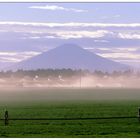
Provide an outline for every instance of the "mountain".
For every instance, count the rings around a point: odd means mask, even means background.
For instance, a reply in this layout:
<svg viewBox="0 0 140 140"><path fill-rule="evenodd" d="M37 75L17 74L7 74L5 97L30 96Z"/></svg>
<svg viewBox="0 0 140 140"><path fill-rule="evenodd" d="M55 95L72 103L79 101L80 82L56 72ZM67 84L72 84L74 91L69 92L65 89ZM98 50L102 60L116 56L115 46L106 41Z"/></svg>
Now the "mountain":
<svg viewBox="0 0 140 140"><path fill-rule="evenodd" d="M26 70L45 69L51 68L54 69L70 68L73 69L87 69L91 71L98 70L105 72L105 71L110 72L115 70L117 71L121 71L129 69L130 68L126 65L118 63L108 59L104 58L86 50L74 44L65 44L61 46L60 46L48 51L36 56L24 61L18 63L11 67L12 70L22 69Z"/></svg>

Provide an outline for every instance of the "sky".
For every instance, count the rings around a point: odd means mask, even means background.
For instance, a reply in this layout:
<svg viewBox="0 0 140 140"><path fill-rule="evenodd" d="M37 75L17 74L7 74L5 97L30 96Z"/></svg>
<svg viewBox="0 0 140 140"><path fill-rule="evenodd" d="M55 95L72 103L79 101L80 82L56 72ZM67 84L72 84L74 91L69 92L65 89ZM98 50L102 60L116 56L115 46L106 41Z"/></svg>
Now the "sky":
<svg viewBox="0 0 140 140"><path fill-rule="evenodd" d="M83 48L99 55L118 62L134 66L139 68L140 62L140 7L140 3L0 3L0 65L1 67L20 62L21 61L30 58L39 54L43 52L59 46L66 43L75 43Z"/></svg>

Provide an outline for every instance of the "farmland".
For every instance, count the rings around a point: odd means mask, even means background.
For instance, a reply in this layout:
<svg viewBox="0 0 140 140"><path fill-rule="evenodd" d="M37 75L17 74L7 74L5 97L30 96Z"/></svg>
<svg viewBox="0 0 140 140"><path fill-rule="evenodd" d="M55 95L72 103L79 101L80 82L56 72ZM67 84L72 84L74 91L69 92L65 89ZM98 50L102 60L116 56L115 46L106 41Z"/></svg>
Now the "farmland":
<svg viewBox="0 0 140 140"><path fill-rule="evenodd" d="M68 88L60 89L61 88L49 89L40 89L23 88L19 89L6 89L0 90L0 119L3 118L5 108L9 111L9 118L66 118L79 118L110 117L137 116L138 108L140 105L140 89L80 89L76 88L72 89ZM78 138L79 137L140 137L140 124L137 118L126 118L124 119L109 119L73 120L10 120L8 125L4 127L4 121L0 120L0 137L66 137L64 138L74 137Z"/></svg>

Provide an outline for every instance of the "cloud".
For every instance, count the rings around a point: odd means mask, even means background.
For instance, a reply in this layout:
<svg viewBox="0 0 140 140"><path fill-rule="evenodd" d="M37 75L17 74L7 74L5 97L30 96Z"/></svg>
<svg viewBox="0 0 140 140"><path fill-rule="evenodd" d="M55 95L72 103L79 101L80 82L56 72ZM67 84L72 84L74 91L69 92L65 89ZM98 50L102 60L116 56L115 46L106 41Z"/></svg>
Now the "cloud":
<svg viewBox="0 0 140 140"><path fill-rule="evenodd" d="M91 47L87 47L83 49L92 50L97 50L103 52L101 51L113 52L111 53L116 52L124 52L122 53L129 52L135 52L140 50L140 47L129 47L125 48L127 47L123 48L118 48L120 47L114 48L101 47L95 48Z"/></svg>
<svg viewBox="0 0 140 140"><path fill-rule="evenodd" d="M12 57L7 57L9 56L5 57L0 57L0 62L5 62L16 63L22 61L20 59Z"/></svg>
<svg viewBox="0 0 140 140"><path fill-rule="evenodd" d="M136 54L131 52L126 53L122 52L118 53L97 53L97 55L99 55L108 59L110 59L114 61L130 65L135 66L139 66L140 62L140 54Z"/></svg>
<svg viewBox="0 0 140 140"><path fill-rule="evenodd" d="M119 33L118 36L119 37L123 39L140 39L140 34L128 33Z"/></svg>
<svg viewBox="0 0 140 140"><path fill-rule="evenodd" d="M140 54L131 53L127 52L129 53L108 53L102 54L104 53L98 53L99 56L100 54L100 56L112 59L132 59L130 60L135 59L139 59L140 61Z"/></svg>
<svg viewBox="0 0 140 140"><path fill-rule="evenodd" d="M98 38L94 40L92 40L96 43L101 43L103 44L112 42L108 39L112 38L113 39L124 39L133 40L138 39L136 40L140 39L140 34L136 34L130 33L132 34L124 33L120 33L121 31L116 32L118 31L102 30L92 30L90 31L86 30L82 30L78 29L80 30L70 30L72 31L66 30L59 30L53 31L55 30L50 31L46 30L47 31L43 30L42 32L40 31L32 32L32 31L30 32L30 30L29 30L25 32L29 32L29 34L28 37L23 37L23 39L41 39L45 38L50 39L71 39L88 38Z"/></svg>
<svg viewBox="0 0 140 140"><path fill-rule="evenodd" d="M49 39L73 39L88 38L99 38L103 37L107 34L112 34L112 32L105 30L99 30L89 31L83 30L79 31L81 30L71 31L63 30L57 31L57 30L55 31L45 31L47 32L43 31L41 34L41 31L38 35L38 33L30 33L24 37L21 37L21 39L46 39L44 38ZM99 42L106 43L109 41L101 40L95 40L95 42Z"/></svg>
<svg viewBox="0 0 140 140"><path fill-rule="evenodd" d="M59 39L68 39L73 38L71 39L88 38L101 38L102 36L102 39L98 39L94 40L94 42L99 44L111 43L111 39L119 39L121 40L126 39L130 40L136 39L140 39L139 29L140 28L140 24L111 24L91 23L46 23L48 22L44 23L26 22L0 22L0 32L1 34L7 31L8 34L7 35L11 32L14 38L17 38L17 35L12 33L22 33L20 34L18 35L18 39L21 35L21 39L41 39L43 38L50 39L54 38ZM114 28L110 26L114 26L116 28ZM122 26L122 28L120 29L118 28ZM133 28L137 26L138 28ZM126 30L125 27L128 27ZM89 28L92 27L94 28ZM112 28L107 28L110 27ZM2 33L1 31L2 28Z"/></svg>
<svg viewBox="0 0 140 140"><path fill-rule="evenodd" d="M0 52L0 56L4 56L8 55L9 56L14 56L18 53L14 52Z"/></svg>
<svg viewBox="0 0 140 140"><path fill-rule="evenodd" d="M103 30L99 30L95 31L91 31L93 32L89 31L70 31L66 32L68 31L60 32L55 32L56 36L63 39L78 38L98 38L102 37L106 34L111 33L109 31Z"/></svg>
<svg viewBox="0 0 140 140"><path fill-rule="evenodd" d="M32 51L26 52L10 52L6 51L8 52L2 52L1 50L0 55L0 62L10 62L14 63L19 62L26 59L30 58L39 54L41 53L39 52Z"/></svg>
<svg viewBox="0 0 140 140"><path fill-rule="evenodd" d="M41 26L48 27L99 27L103 28L108 27L132 27L132 28L136 27L140 27L140 23L125 23L127 24L123 23L125 24L121 23L123 24L119 23L86 23L74 22L62 23L58 23L42 22L25 22L9 21L0 21L0 25L17 25L21 26L19 25L24 26L35 26L39 27L37 26L43 27Z"/></svg>
<svg viewBox="0 0 140 140"><path fill-rule="evenodd" d="M28 39L40 39L42 37L38 36L32 36L28 37ZM27 37L23 38L26 39L26 38Z"/></svg>
<svg viewBox="0 0 140 140"><path fill-rule="evenodd" d="M46 34L43 36L31 36L31 35L27 37L22 37L19 39L45 39L43 38L49 39L53 39L58 38L52 35L46 35Z"/></svg>
<svg viewBox="0 0 140 140"><path fill-rule="evenodd" d="M94 40L94 42L96 42L107 43L110 41L106 40Z"/></svg>
<svg viewBox="0 0 140 140"><path fill-rule="evenodd" d="M135 66L140 68L139 64L140 64L140 59L137 60L137 59L132 59L131 61L130 59L127 60L126 58L125 60L119 60L118 62L124 63L124 64L132 65L132 66ZM117 60L116 60L117 61Z"/></svg>
<svg viewBox="0 0 140 140"><path fill-rule="evenodd" d="M48 10L56 11L57 10L66 11L79 12L87 12L87 10L76 9L72 8L66 8L61 6L53 5L46 5L44 6L30 6L29 8L33 9L37 9Z"/></svg>

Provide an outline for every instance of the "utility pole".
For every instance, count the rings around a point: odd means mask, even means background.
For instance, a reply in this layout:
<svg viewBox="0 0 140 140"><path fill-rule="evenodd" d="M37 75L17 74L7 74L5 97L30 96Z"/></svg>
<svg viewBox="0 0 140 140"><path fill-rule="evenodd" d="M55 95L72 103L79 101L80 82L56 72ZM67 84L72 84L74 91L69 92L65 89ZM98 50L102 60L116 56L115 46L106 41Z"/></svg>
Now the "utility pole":
<svg viewBox="0 0 140 140"><path fill-rule="evenodd" d="M8 112L9 111L5 110L4 119L5 125L8 125L9 123L9 117Z"/></svg>
<svg viewBox="0 0 140 140"><path fill-rule="evenodd" d="M138 108L138 120L140 123L140 108Z"/></svg>

